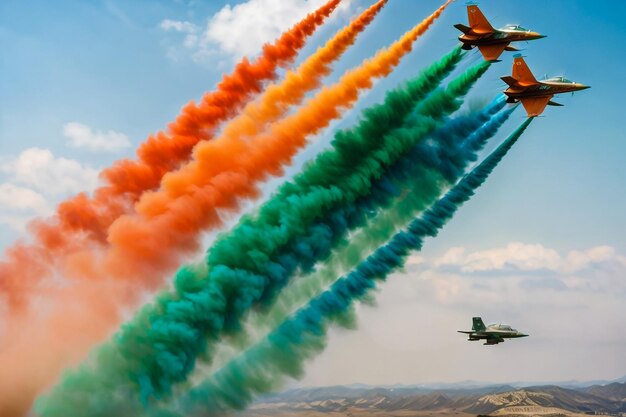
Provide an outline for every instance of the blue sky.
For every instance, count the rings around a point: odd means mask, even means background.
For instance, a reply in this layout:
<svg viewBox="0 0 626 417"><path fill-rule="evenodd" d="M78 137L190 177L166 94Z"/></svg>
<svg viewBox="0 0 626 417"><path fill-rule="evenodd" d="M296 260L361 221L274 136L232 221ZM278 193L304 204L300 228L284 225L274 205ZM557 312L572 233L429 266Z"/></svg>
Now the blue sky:
<svg viewBox="0 0 626 417"><path fill-rule="evenodd" d="M575 378L612 378L626 374L626 360L620 357L626 338L607 334L626 325L626 286L614 277L624 275L626 191L626 139L621 106L626 90L623 80L626 3L620 0L591 1L587 0L485 0L480 6L495 27L514 22L549 36L522 46L529 65L536 75L562 75L593 87L589 91L557 98L566 107L550 108L536 121L490 179L435 240L428 242L421 257L394 283L382 290L380 308L363 312L364 324L359 332L335 334L328 351L310 367L308 383L359 382L381 383L473 379L499 379L479 369L470 377L447 365L451 356L462 363L467 353L464 341L441 335L441 366L408 375L398 361L386 362L386 370L356 373L351 382L348 370L331 372L351 347L370 343L369 357L408 355L404 363L430 349L428 336L406 343L397 341L427 308L446 310L434 334L443 326L467 326L472 313L483 310L487 320L516 320L514 325L544 329L542 318L553 322L599 320L606 324L591 344L582 339L551 345L549 337L524 340L525 345L557 363L546 372L531 364L539 355L525 353L518 344L489 354L520 354L529 359L528 368L513 379L553 380ZM246 39L245 23L273 21L262 14L233 26L235 46L225 37L203 42L207 27L221 9L249 1L168 0L154 1L68 1L4 0L0 5L0 198L0 246L4 248L21 235L25 219L49 212L61 198L94 186L96 172L120 157L128 157L148 134L164 128L178 113L182 105L212 88L243 52L249 52L257 39ZM455 46L458 33L451 25L467 21L463 2L454 3L390 77L380 81L335 128L348 127L358 116L358 109L382 99L385 91L411 76ZM337 66L329 80L391 42L440 5L436 0L392 0ZM490 69L471 94L472 100L489 100L504 86L499 77L510 73L511 54ZM354 0L314 36L302 55L310 52L370 1ZM396 316L398 325L387 330L388 344L376 338L383 326L375 320ZM266 31L270 37L302 13L289 12L283 22L271 22ZM567 369L582 360L605 360L603 367L582 367L569 375ZM487 308L483 301L499 291L514 295L512 302L495 301ZM512 130L524 117L518 109L499 137ZM432 282L458 282L456 290L442 290ZM391 301L413 291L404 308ZM474 305L457 294L465 289L476 297ZM536 299L533 313L526 318L525 303ZM588 262L577 269L570 264L584 255ZM482 349L471 350L480 359L490 360ZM465 65L479 61L477 52L471 53ZM305 0L288 0L289 4L302 7ZM78 132L66 129L68 123L78 123ZM491 260L476 270L473 262ZM513 284L503 288L494 278ZM324 145L331 131L317 140ZM412 290L403 287L414 276ZM166 21L182 23L167 27ZM592 277L597 282L581 284ZM409 331L420 332L417 324Z"/></svg>

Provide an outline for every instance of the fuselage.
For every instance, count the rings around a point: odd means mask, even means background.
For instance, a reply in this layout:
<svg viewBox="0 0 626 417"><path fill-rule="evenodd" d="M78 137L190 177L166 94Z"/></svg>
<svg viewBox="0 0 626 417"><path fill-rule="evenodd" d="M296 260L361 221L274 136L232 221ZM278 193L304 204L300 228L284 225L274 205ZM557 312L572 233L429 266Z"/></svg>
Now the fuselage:
<svg viewBox="0 0 626 417"><path fill-rule="evenodd" d="M481 317L473 317L472 320L473 321L472 330L468 331L459 330L458 332L468 335L468 340L471 341L485 340L485 345L495 345L502 342L506 339L511 338L519 338L529 336L520 332L508 325L498 324L493 324L486 327L484 324Z"/></svg>
<svg viewBox="0 0 626 417"><path fill-rule="evenodd" d="M505 44L512 42L527 41L538 39L546 37L536 32L526 30L502 29L498 29L491 33L480 34L482 33L471 32L463 34L458 38L462 43L474 46Z"/></svg>
<svg viewBox="0 0 626 417"><path fill-rule="evenodd" d="M528 335L520 332L516 330L509 331L495 330L491 330L488 328L487 330L478 332L472 332L469 336L469 340L476 339L474 340L487 339L495 336L501 338L514 338L527 337Z"/></svg>
<svg viewBox="0 0 626 417"><path fill-rule="evenodd" d="M529 335L519 332L518 330L514 329L507 325L493 324L488 326L483 330L478 331L474 330L467 332L469 341L486 340L486 344L497 344L501 342L505 339L526 337Z"/></svg>
<svg viewBox="0 0 626 417"><path fill-rule="evenodd" d="M542 97L583 90L589 88L589 86L573 82L567 80L563 81L558 81L549 79L528 85L521 84L509 87L508 89L504 91L504 94L511 98L518 99L524 97ZM557 77L562 79L562 77Z"/></svg>

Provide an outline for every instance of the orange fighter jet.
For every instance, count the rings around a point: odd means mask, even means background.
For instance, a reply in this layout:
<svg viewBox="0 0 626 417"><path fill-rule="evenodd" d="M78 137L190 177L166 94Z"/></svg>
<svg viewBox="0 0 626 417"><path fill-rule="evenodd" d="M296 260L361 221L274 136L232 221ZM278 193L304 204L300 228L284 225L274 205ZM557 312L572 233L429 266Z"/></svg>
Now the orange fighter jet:
<svg viewBox="0 0 626 417"><path fill-rule="evenodd" d="M545 37L544 35L525 29L518 25L508 25L500 29L494 29L482 13L475 3L469 2L467 5L469 27L462 24L457 24L453 26L464 33L458 38L463 44L463 49L469 50L474 47L478 48L486 60L497 62L499 57L503 51L519 51L513 47L509 46L511 42L535 40Z"/></svg>
<svg viewBox="0 0 626 417"><path fill-rule="evenodd" d="M508 97L506 102L510 103L521 102L527 112L528 117L535 117L540 115L544 110L547 105L562 106L562 104L556 103L551 100L555 94L578 91L586 89L591 87L585 85L573 82L563 77L552 77L538 82L520 54L515 54L512 70L512 76L501 77L501 79L510 86L503 93Z"/></svg>

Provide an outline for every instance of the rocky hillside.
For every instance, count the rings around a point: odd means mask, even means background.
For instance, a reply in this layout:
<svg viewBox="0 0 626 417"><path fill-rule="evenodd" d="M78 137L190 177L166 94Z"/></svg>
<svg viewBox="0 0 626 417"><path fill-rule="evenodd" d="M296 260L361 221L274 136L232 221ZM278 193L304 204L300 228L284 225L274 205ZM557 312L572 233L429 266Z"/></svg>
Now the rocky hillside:
<svg viewBox="0 0 626 417"><path fill-rule="evenodd" d="M370 415L417 415L426 412L433 414L492 415L575 415L587 413L626 413L626 401L624 395L625 384L616 383L603 386L596 386L578 390L568 389L555 386L543 386L515 389L509 386L495 386L467 389L432 390L423 388L368 388L330 387L324 388L293 390L266 398L256 403L245 415L322 415L353 416L357 414Z"/></svg>
<svg viewBox="0 0 626 417"><path fill-rule="evenodd" d="M626 401L626 383L613 383L605 385L595 385L584 389L584 392L600 397L616 401Z"/></svg>

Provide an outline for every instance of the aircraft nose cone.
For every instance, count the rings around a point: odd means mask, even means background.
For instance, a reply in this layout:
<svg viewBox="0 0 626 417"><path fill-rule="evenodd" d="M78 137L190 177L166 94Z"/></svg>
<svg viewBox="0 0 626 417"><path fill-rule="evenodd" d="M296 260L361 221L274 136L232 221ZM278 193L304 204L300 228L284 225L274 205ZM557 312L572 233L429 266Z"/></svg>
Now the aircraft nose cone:
<svg viewBox="0 0 626 417"><path fill-rule="evenodd" d="M584 90L590 88L591 88L591 86L583 85L582 84L578 86L579 90Z"/></svg>
<svg viewBox="0 0 626 417"><path fill-rule="evenodd" d="M530 35L535 39L540 39L548 37L546 36L548 35L543 35L537 32L531 32Z"/></svg>
<svg viewBox="0 0 626 417"><path fill-rule="evenodd" d="M519 337L527 337L530 335L526 334L520 333Z"/></svg>

